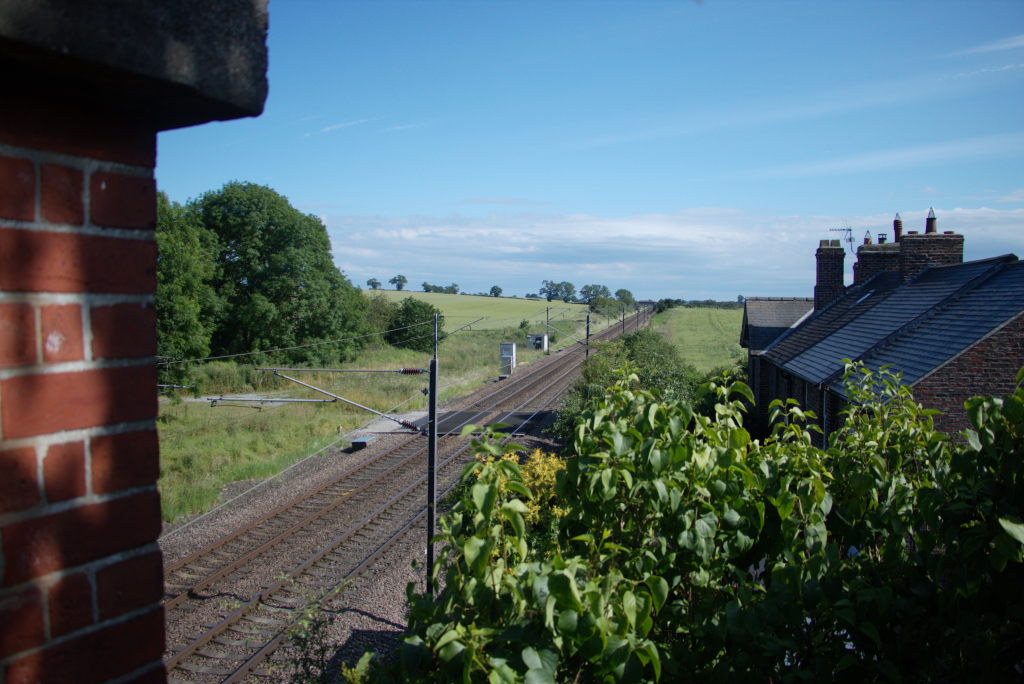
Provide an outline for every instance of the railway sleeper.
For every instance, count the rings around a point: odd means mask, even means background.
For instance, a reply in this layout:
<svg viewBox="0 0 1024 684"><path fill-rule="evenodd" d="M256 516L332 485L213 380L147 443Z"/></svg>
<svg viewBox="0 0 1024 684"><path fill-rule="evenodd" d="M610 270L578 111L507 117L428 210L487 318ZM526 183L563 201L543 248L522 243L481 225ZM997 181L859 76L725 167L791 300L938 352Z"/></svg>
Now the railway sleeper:
<svg viewBox="0 0 1024 684"><path fill-rule="evenodd" d="M227 669L222 667L215 667L207 665L198 665L186 661L177 664L177 668L200 675L211 675L221 677L225 677L230 675L234 672L236 668Z"/></svg>

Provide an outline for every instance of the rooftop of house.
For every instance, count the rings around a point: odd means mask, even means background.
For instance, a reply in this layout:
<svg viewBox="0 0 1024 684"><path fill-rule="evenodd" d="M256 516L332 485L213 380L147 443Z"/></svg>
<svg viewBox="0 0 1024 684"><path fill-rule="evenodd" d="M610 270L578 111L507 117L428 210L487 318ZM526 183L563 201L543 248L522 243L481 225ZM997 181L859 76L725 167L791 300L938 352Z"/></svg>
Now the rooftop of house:
<svg viewBox="0 0 1024 684"><path fill-rule="evenodd" d="M895 272L881 272L861 284L848 288L842 296L778 337L763 354L781 369L816 385L826 385L843 395L841 378L844 358L863 362L874 369L887 364L903 374L904 383L912 384L1014 318L1024 313L1024 263L1013 254L982 260L928 268L904 283Z"/></svg>
<svg viewBox="0 0 1024 684"><path fill-rule="evenodd" d="M740 345L755 353L762 351L774 340L809 313L813 307L813 298L749 297L744 300L744 313L741 331Z"/></svg>

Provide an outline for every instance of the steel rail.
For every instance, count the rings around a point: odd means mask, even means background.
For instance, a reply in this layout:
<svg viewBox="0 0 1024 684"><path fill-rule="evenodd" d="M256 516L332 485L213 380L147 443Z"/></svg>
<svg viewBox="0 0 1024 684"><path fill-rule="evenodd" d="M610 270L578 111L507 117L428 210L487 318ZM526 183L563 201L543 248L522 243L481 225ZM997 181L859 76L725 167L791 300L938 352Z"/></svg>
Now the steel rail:
<svg viewBox="0 0 1024 684"><path fill-rule="evenodd" d="M506 412L507 417L528 404L573 373L578 367L578 363L563 364L573 356L583 356L578 347L574 352L557 358L556 365L566 365L566 370L553 379L547 372L550 363L536 364L529 373L523 375L515 385L503 387L472 403L478 405L484 400L497 397L502 394L507 394L500 399L502 403L509 401L514 397L522 397L526 388L535 386L537 377L546 377L551 381L520 403L518 407ZM409 521L397 532L389 537L357 565L355 569L346 574L346 578L368 564L388 547L390 540L397 537L421 516L417 515ZM172 668L190 653L195 653L217 635L208 632L209 638L201 637L171 658L167 662L168 668ZM387 454L393 453L412 442L410 439L379 456L349 470L335 481L324 485L318 489L317 493L322 492L354 472L365 469L371 464L379 461ZM257 604L266 605L266 601L273 593L270 589L278 589L285 584L282 581L260 593L226 618L221 624L225 624L234 616L244 614L246 606ZM387 503L372 514L368 516L351 528L345 539L349 538L378 517L388 508ZM306 524L310 520L321 516L314 513L298 524L290 526L287 531L278 534L274 539L284 539ZM312 495L297 497L287 504L261 518L265 521L281 511L286 510L294 505L310 499ZM425 477L421 477L402 490L399 494L392 498L394 502L423 483ZM459 455L469 448L468 442L442 461L442 467L446 467ZM271 547L272 543L268 541L261 545L260 549L252 551L246 555L251 559ZM180 568L195 559L204 556L201 551L175 565ZM311 561L297 568L290 574L298 576L315 561ZM520 429L539 412L542 408L536 410L511 433L514 434ZM202 587L227 574L231 570L224 570L216 577L211 577ZM259 651L268 653L277 647L273 644L268 644ZM613 326L595 336L599 338L607 337ZM318 554L314 554L318 559L330 552L325 547ZM393 468L377 476L373 481L377 481L393 471ZM403 464L413 459L419 454L415 454L403 460ZM328 547L335 548L341 543L339 539L335 544L329 544ZM479 416L489 412L483 409L474 415ZM240 536L241 532L230 535L230 539L234 539ZM278 644L283 636L279 635L275 640ZM544 404L548 405L555 400L553 398ZM220 546L230 540L226 538ZM365 489L370 484L366 484L361 488ZM468 419L464 422L470 422L474 419ZM338 506L330 506L331 510ZM529 379L531 382L521 382ZM506 387L512 390L506 392ZM446 492L452 487L448 487Z"/></svg>

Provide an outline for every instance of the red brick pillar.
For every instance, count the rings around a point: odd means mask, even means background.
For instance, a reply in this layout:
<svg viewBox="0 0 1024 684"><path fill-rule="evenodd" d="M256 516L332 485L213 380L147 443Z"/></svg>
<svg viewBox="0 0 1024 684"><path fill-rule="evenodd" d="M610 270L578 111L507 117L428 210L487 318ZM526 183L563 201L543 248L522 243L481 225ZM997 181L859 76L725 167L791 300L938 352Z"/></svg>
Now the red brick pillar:
<svg viewBox="0 0 1024 684"><path fill-rule="evenodd" d="M162 682L167 679L161 662L163 641L162 564L156 541L160 531L154 354L155 224L155 131L68 107L68 103L6 96L0 112L0 684L44 681L85 683L112 680Z"/></svg>

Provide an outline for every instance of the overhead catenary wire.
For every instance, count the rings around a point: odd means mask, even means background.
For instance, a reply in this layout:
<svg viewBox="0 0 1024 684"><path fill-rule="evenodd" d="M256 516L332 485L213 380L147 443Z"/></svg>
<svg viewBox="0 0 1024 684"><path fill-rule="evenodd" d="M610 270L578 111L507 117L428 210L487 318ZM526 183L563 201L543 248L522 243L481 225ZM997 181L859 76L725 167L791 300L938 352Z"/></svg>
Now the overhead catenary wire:
<svg viewBox="0 0 1024 684"><path fill-rule="evenodd" d="M307 344L261 350L232 354L159 362L155 365L160 366L234 358L301 349L322 346L372 337L431 324L430 320L419 323L415 323L410 325L372 333Z"/></svg>

